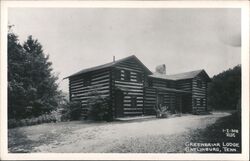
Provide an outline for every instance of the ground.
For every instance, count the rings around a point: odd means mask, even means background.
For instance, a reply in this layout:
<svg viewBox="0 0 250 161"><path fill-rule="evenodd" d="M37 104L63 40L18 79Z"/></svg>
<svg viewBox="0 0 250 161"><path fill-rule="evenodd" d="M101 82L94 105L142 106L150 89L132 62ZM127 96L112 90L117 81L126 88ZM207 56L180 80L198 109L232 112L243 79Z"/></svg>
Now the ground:
<svg viewBox="0 0 250 161"><path fill-rule="evenodd" d="M8 146L10 152L71 152L76 153L101 152L99 153L114 152L118 153L133 152L141 153L148 152L155 152L159 153L172 152L185 152L185 142L197 142L200 138L204 140L204 135L207 134L205 130L213 129L215 123L230 116L230 113L226 112L218 112L210 115L184 115L181 117L176 117L161 119L151 119L145 120L112 122L108 123L104 122L97 122L75 121L69 122L51 123L25 127L16 128L8 130ZM210 137L214 137L212 133ZM221 133L221 128L218 129ZM217 133L219 131L213 131Z"/></svg>

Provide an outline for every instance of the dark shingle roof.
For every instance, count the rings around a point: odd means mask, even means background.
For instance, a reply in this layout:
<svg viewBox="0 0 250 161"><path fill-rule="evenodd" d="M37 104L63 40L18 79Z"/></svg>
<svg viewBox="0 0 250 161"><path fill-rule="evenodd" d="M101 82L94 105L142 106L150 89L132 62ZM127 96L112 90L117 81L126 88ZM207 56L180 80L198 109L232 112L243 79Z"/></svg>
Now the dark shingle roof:
<svg viewBox="0 0 250 161"><path fill-rule="evenodd" d="M148 77L158 78L172 80L179 80L186 79L190 79L195 77L203 71L204 71L203 68L202 70L198 70L182 73L170 75L167 75L156 73L153 74Z"/></svg>
<svg viewBox="0 0 250 161"><path fill-rule="evenodd" d="M119 63L123 61L125 61L132 58L135 58L145 69L146 70L151 74L153 73L134 55L132 55L127 57L114 61L116 62L112 62L97 66L89 68L84 69L67 77L65 78L64 79L74 76L82 74L89 72L98 70L110 67L112 67Z"/></svg>

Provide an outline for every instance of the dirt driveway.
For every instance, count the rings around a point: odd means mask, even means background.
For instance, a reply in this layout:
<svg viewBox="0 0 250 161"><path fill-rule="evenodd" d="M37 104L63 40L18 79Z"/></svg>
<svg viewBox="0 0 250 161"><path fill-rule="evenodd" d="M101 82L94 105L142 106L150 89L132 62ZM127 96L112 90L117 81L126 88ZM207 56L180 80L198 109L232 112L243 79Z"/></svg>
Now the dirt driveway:
<svg viewBox="0 0 250 161"><path fill-rule="evenodd" d="M156 152L182 152L182 148L184 144L191 136L189 135L190 131L205 128L209 125L214 124L216 120L229 115L229 113L222 112L218 113L214 113L211 115L205 115L201 116L195 115L185 115L181 117L177 117L164 119L155 119L144 121L123 122L101 123L93 123L89 124L87 123L73 122L52 124L48 124L26 127L13 129L9 130L9 150L12 152L25 151L25 144L29 145L26 150L26 152L67 152L75 153L82 152ZM18 137L17 133L21 133L18 139L13 137ZM19 140L23 137L26 137L21 141ZM19 141L21 145L17 145Z"/></svg>

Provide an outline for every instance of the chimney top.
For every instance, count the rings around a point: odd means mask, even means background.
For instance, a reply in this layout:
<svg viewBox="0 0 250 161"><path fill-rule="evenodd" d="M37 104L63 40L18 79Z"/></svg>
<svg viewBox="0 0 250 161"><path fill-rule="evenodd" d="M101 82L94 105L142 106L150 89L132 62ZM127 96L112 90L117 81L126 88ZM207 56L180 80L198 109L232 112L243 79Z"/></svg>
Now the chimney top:
<svg viewBox="0 0 250 161"><path fill-rule="evenodd" d="M166 74L166 68L165 64L161 64L161 65L156 66L156 73L162 74Z"/></svg>

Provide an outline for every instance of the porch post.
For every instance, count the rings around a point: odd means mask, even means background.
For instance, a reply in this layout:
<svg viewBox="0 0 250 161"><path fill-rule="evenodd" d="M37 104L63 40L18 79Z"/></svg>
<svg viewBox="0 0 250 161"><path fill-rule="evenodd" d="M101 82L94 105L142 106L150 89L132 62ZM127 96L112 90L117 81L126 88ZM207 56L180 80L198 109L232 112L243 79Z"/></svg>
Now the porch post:
<svg viewBox="0 0 250 161"><path fill-rule="evenodd" d="M183 95L181 93L180 98L180 116L182 116L182 102L183 98L182 100Z"/></svg>

